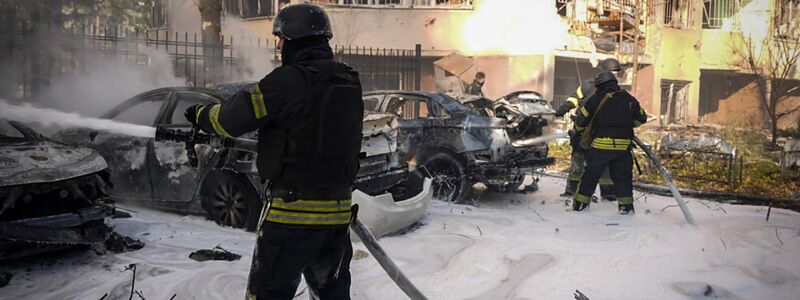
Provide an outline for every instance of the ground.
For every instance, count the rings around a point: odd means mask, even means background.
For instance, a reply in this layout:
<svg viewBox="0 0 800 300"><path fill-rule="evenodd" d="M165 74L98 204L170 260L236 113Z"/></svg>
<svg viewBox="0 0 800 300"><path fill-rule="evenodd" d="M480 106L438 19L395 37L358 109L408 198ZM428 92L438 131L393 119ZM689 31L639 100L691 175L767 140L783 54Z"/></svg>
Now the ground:
<svg viewBox="0 0 800 300"><path fill-rule="evenodd" d="M689 199L689 207L697 220L698 227L688 226L673 199L636 192L636 216L617 216L615 203L594 203L588 212L570 212L558 195L563 189L563 179L544 177L541 183L542 190L532 194L483 194L475 207L434 201L421 225L404 234L381 238L381 244L408 276L431 299L572 299L576 288L591 299L795 299L800 292L800 213L774 208L766 222L767 207L732 205ZM132 272L123 270L128 264L137 263L136 288L148 299L195 299L242 299L253 247L254 234L219 226L200 217L185 217L131 207L133 218L110 220L116 231L146 241L145 249L127 253L98 255L91 251L71 252L52 257L18 261L0 268L15 274L10 284L2 289L1 299L99 299L108 292L109 299L128 299ZM402 294L370 255L361 255L366 247L355 242L356 259L351 263L353 299L404 299ZM212 248L217 245L244 256L238 262L214 261L199 262L189 259L189 253L202 248ZM299 299L308 299L301 283Z"/></svg>

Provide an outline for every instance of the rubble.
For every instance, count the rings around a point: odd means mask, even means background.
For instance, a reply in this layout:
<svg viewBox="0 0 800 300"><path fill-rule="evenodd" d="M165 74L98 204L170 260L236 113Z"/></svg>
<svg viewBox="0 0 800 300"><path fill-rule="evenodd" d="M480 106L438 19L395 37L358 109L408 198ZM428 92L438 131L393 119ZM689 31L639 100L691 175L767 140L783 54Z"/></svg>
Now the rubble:
<svg viewBox="0 0 800 300"><path fill-rule="evenodd" d="M123 236L115 232L110 235L110 236L105 242L105 248L110 251L114 253L119 253L138 250L144 248L145 244L139 240L131 238L132 237Z"/></svg>
<svg viewBox="0 0 800 300"><path fill-rule="evenodd" d="M189 256L190 258L199 262L202 262L210 260L219 260L232 261L239 260L242 256L228 251L217 245L214 249L203 249L192 252Z"/></svg>

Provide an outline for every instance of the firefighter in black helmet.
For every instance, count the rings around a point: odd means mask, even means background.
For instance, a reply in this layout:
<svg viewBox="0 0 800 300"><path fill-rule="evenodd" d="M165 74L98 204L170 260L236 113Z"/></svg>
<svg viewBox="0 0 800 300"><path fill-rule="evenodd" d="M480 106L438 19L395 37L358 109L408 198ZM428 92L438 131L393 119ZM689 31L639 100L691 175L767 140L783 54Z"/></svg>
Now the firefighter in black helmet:
<svg viewBox="0 0 800 300"><path fill-rule="evenodd" d="M601 72L594 80L596 91L578 111L575 126L591 136L591 143L586 150L586 166L578 187L573 204L573 210L578 211L583 210L589 206L590 200L602 173L607 169L614 183L618 203L619 213L631 215L634 211L632 193L632 170L633 164L631 151L634 128L646 122L647 118L645 111L640 106L638 101L626 91L621 89L618 85L616 76L610 72Z"/></svg>
<svg viewBox="0 0 800 300"><path fill-rule="evenodd" d="M332 33L329 19L320 7L308 3L285 6L275 17L273 33L280 39L278 46L283 64L265 76L252 91L240 92L221 104L191 107L186 112L186 117L207 132L235 136L258 129L258 151L257 166L260 177L269 181L267 194L271 204L266 214L261 216L262 226L257 229L257 240L247 290L247 299L293 299L302 274L305 278L312 297L323 299L349 299L350 277L349 267L352 255L348 226L351 220L351 197L358 164L362 134L363 107L361 86L358 73L346 65L335 61L329 43Z"/></svg>
<svg viewBox="0 0 800 300"><path fill-rule="evenodd" d="M577 132L576 127L569 131L570 141L572 151L570 163L570 167L565 190L560 196L562 197L573 198L579 182L584 172L585 164L585 150L579 146L580 135ZM572 110L580 107L584 104L586 99L594 93L594 79L584 81L577 89L575 93L568 98L566 102L557 108L555 115L559 117L563 116ZM608 168L602 174L599 180L601 196L604 200L611 201L615 201L616 199L613 182L610 177ZM611 72L618 76L622 76L622 68L618 60L611 58L607 58L601 62L599 66L603 72Z"/></svg>

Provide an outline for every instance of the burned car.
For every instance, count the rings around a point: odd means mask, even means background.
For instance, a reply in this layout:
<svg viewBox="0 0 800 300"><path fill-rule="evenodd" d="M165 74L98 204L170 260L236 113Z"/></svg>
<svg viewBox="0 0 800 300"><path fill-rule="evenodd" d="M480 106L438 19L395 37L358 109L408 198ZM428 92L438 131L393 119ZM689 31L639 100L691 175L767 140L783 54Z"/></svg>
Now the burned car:
<svg viewBox="0 0 800 300"><path fill-rule="evenodd" d="M433 180L434 198L456 202L465 199L474 183L481 182L493 190L500 191L525 190L532 191L538 188L535 181L525 186L525 178L533 175L533 170L553 163L553 159L548 156L548 146L544 143L526 143L525 141L541 136L547 123L544 117L554 113L544 102L499 102L476 96L457 99L445 93L400 91L376 91L363 94L366 110L398 115L400 126L400 145L404 160L417 164L419 169Z"/></svg>
<svg viewBox="0 0 800 300"><path fill-rule="evenodd" d="M69 146L47 138L21 123L0 120L0 258L11 258L53 249L105 241L111 233L104 219L113 214L113 208L110 204L107 191L108 174L106 161L95 150Z"/></svg>
<svg viewBox="0 0 800 300"><path fill-rule="evenodd" d="M248 152L199 144L192 146L197 157L198 167L192 167L185 143L134 137L82 129L70 129L59 132L57 137L65 141L97 149L109 162L112 182L116 187L112 196L118 202L150 207L177 213L204 215L220 224L254 230L261 210L264 184L258 177L255 167L256 155ZM366 115L364 122L364 135L361 164L356 185L360 196L354 195L354 201L361 204L361 217L371 204L379 211L408 212L420 219L430 199L430 193L424 182L415 178L419 177L396 158L396 121L392 116ZM156 89L137 95L114 108L102 117L123 122L156 127L162 130L173 130L191 131L191 125L183 116L184 109L196 104L222 103L235 91L253 85L245 83L228 85L215 89L195 87L180 87ZM409 225L403 215L384 227L383 233L389 233ZM406 209L394 210L384 206L404 204ZM242 137L255 139L257 133L253 132ZM391 203L382 201L388 197Z"/></svg>

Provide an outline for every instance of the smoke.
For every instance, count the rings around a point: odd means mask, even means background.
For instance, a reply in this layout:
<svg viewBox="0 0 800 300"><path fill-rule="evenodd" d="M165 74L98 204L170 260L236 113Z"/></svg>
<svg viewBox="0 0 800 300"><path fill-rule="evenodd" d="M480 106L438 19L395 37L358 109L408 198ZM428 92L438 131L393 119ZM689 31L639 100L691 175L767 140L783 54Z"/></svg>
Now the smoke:
<svg viewBox="0 0 800 300"><path fill-rule="evenodd" d="M481 1L477 3L474 14L468 18L460 29L460 43L460 50L469 55L532 55L548 53L556 49L564 47L569 37L567 27L557 14L552 1L514 0L507 0L503 1Z"/></svg>
<svg viewBox="0 0 800 300"><path fill-rule="evenodd" d="M9 104L4 100L0 98L0 119L11 120L28 123L32 122L46 127L50 127L54 126L68 128L79 127L138 137L151 138L155 136L156 129L152 127L118 122L112 120L92 118L88 118L76 113L67 113L48 108L42 108L36 107L28 103L20 105Z"/></svg>
<svg viewBox="0 0 800 300"><path fill-rule="evenodd" d="M100 116L125 100L145 91L163 87L178 86L184 86L186 81L175 76L170 57L162 50L147 48L140 52L147 58L137 63L125 60L123 56L110 56L100 55L83 60L83 70L73 73L69 73L53 78L50 85L36 96L35 102L39 105L64 111L75 112L88 116Z"/></svg>
<svg viewBox="0 0 800 300"><path fill-rule="evenodd" d="M230 81L234 82L241 81L257 81L261 79L279 65L275 60L275 51L274 42L271 33L267 32L261 32L249 27L245 21L235 16L230 15L226 15L223 20L222 24L225 29L225 37L226 41L230 41L231 36L234 44L234 56L240 58L241 62L233 77Z"/></svg>

